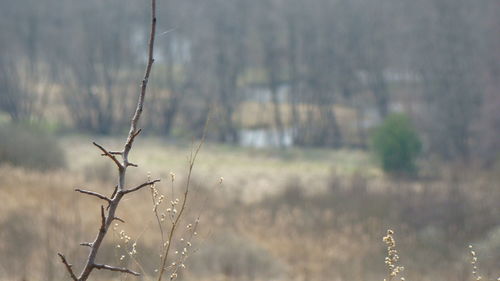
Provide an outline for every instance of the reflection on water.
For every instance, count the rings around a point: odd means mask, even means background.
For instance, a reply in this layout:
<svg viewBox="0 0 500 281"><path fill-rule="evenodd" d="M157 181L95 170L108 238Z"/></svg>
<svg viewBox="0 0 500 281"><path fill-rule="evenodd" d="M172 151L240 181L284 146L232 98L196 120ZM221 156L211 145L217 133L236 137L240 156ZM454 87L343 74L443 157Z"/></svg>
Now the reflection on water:
<svg viewBox="0 0 500 281"><path fill-rule="evenodd" d="M284 130L281 141L280 140L280 136L276 130L272 129L244 129L240 131L240 145L244 147L266 148L271 147L280 147L280 142L282 147L289 147L293 146L293 129L288 129Z"/></svg>

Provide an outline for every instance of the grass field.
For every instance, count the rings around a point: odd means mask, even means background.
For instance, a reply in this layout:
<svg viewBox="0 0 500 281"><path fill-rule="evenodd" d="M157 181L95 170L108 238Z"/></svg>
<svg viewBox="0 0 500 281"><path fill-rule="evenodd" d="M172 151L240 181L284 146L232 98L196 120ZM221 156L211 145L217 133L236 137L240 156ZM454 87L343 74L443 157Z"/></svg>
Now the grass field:
<svg viewBox="0 0 500 281"><path fill-rule="evenodd" d="M303 149L293 148L284 150L268 149L256 149L206 143L203 148L196 164L196 179L203 182L216 181L222 176L229 192L240 195L239 199L246 201L260 200L264 195L275 194L283 187L288 179L295 178L311 184L308 191L312 192L325 190L326 185L323 179L333 172L337 174L349 176L356 173L360 173L367 176L380 177L382 173L366 152L343 150L336 151L324 149ZM140 163L140 167L131 173L133 179L141 180L148 172L166 179L171 171L181 176L185 176L187 165L187 158L191 152L192 145L188 144L175 144L157 137L139 139L131 155L135 162ZM121 140L114 138L93 138L67 137L62 140L63 147L68 148L69 169L78 174L83 174L94 166L104 168L105 173L112 172L111 165L107 166L105 161L99 157L95 148L89 139L95 140L107 147L119 147Z"/></svg>
<svg viewBox="0 0 500 281"><path fill-rule="evenodd" d="M311 149L259 150L206 143L196 163L188 211L183 226L191 223L201 214L199 236L192 239L193 249L185 263L187 267L178 277L182 280L382 280L387 275L384 260L386 244L381 240L388 228L394 229L402 265L406 267L403 275L409 280L472 280L468 245L473 244L477 250L480 272L486 280L495 280L500 274L500 225L498 221L500 194L497 177L471 171L418 180L392 179L383 175L367 153L360 151ZM109 194L114 184L114 168L101 157L90 141L94 140L112 149L122 143L117 139L83 136L66 136L60 140L67 157L67 169L40 172L9 166L0 166L0 232L0 280L63 280L65 272L56 255L58 251L64 251L77 269L88 251L77 244L92 239L99 224L99 200L74 193L72 188L81 187ZM127 265L144 273L142 280L151 280L158 263L159 232L154 218L150 191L144 190L126 200L117 212L126 224L119 223L106 241L99 259L116 265ZM140 138L130 158L141 166L131 171L128 181L130 185L142 182L148 173L163 180L157 187L171 201L181 195L191 146L155 137ZM96 272L95 280L135 280L129 276ZM173 194L171 190L170 173L177 174ZM127 244L119 237L122 230L132 239ZM127 254L136 240L137 253L132 257ZM176 245L182 249L180 239L187 237L185 232L180 232Z"/></svg>

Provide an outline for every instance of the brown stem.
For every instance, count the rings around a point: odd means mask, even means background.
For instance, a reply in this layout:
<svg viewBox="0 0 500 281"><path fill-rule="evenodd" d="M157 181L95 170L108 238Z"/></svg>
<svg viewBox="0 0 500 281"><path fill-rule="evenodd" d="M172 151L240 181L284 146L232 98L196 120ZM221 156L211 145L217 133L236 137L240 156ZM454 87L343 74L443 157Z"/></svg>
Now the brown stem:
<svg viewBox="0 0 500 281"><path fill-rule="evenodd" d="M128 190L125 189L125 175L128 166L138 166L128 161L128 155L132 147L133 142L141 130L137 128L142 112L148 82L154 60L153 58L156 24L156 0L151 0L151 30L149 39L148 56L148 62L146 68L136 109L130 125L130 130L122 152L118 151L110 151L95 142L93 144L101 150L104 156L108 157L118 166L118 184L110 199L102 195L94 192L77 189L76 191L97 197L108 202L107 212L101 205L101 225L93 242L84 244L90 247L90 252L80 275L76 277L71 266L63 255L59 253L62 263L64 264L72 279L76 281L84 281L88 279L93 269L104 269L132 274L137 276L140 274L125 268L114 267L107 265L95 263L95 259L106 234L113 220L121 220L114 216L121 200L125 194L140 190L142 188L158 181L149 182ZM115 155L121 155L123 160L121 163Z"/></svg>
<svg viewBox="0 0 500 281"><path fill-rule="evenodd" d="M162 258L160 270L159 269L158 281L161 281L164 273L165 273L167 260L169 255L172 243L173 238L179 222L185 210L189 191L190 181L195 161L201 147L204 141L205 135L204 132L202 139L196 149L193 155L192 151L189 161L189 167L187 179L184 194L183 201L179 212L177 216L173 222L169 233L167 242L167 246L163 255Z"/></svg>
<svg viewBox="0 0 500 281"><path fill-rule="evenodd" d="M140 276L140 273L136 272L126 268L115 267L103 264L94 264L94 268L99 270L103 269L113 271L121 272L131 274L136 276Z"/></svg>
<svg viewBox="0 0 500 281"><path fill-rule="evenodd" d="M117 158L103 147L95 142L93 142L94 145L100 149L103 153L102 155L104 156L108 156L118 167L119 169L123 168L123 166Z"/></svg>
<svg viewBox="0 0 500 281"><path fill-rule="evenodd" d="M109 204L111 201L111 199L103 195L96 192L85 190L79 189L75 189L75 191L85 194L97 197L98 198L107 201Z"/></svg>
<svg viewBox="0 0 500 281"><path fill-rule="evenodd" d="M78 281L78 280L74 273L72 269L72 265L68 263L64 255L60 253L58 253L59 257L60 257L62 262L65 266L70 275L73 280Z"/></svg>
<svg viewBox="0 0 500 281"><path fill-rule="evenodd" d="M122 191L122 193L126 194L132 192L134 192L138 190L144 188L142 187L150 186L161 181L158 179L155 180L146 182L136 187L126 190Z"/></svg>

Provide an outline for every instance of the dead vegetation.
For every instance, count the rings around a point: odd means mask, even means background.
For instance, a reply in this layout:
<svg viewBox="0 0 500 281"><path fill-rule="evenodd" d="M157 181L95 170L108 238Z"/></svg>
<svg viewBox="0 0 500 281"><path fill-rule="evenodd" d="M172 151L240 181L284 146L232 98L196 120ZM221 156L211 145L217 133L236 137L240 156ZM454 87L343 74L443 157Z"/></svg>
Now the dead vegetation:
<svg viewBox="0 0 500 281"><path fill-rule="evenodd" d="M478 172L456 173L419 181L406 181L380 177L375 174L349 173L334 173L316 176L318 182L324 182L326 189L311 189L306 172L281 182L274 195L263 199L245 200L239 190L232 184L249 175L239 172L223 173L226 179L222 188L216 179L220 171L215 172L209 168L214 153L224 154L210 147L199 160L199 171L192 179L192 197L172 253L182 254L181 237L187 242L185 232L187 225L194 222L201 213L199 238L192 241L192 252L184 264L188 268L177 277L184 280L381 280L387 276L383 259L386 254L381 238L389 227L397 232L398 251L404 258L404 277L408 280L463 280L472 274L467 246L473 243L480 265L478 271L484 280L498 278L498 208L499 194L495 184L495 176ZM5 202L0 208L1 239L1 279L19 278L22 271L26 280L49 280L60 279L65 275L53 253L63 248L75 265L81 264L85 249L74 243L92 235L92 229L98 227L99 212L95 208L98 198L81 198L69 191L68 186L96 186L95 192L104 192L106 185L95 179L88 181L79 171L41 173L2 165L0 169L1 187L0 196ZM128 219L126 224L120 224L115 232L103 242L103 251L99 258L121 266L137 266L136 261L141 265L146 279L155 275L159 258L158 247L162 242L158 234L158 224L152 209L150 192L142 192L125 201L117 216ZM170 169L167 162L164 167L167 180L169 171L176 172L175 196L171 197L171 187L166 182L156 187L166 196L160 217L169 207L171 199L181 196L187 173L182 169ZM109 280L117 275L98 273L95 280ZM280 165L264 166L268 174L275 174ZM137 242L135 260L128 257L133 242ZM118 234L123 230L130 239L127 247ZM23 271L24 260L31 264L30 270ZM140 182L138 176L130 178L132 182ZM252 188L251 181L245 188ZM127 256L120 262L121 255Z"/></svg>

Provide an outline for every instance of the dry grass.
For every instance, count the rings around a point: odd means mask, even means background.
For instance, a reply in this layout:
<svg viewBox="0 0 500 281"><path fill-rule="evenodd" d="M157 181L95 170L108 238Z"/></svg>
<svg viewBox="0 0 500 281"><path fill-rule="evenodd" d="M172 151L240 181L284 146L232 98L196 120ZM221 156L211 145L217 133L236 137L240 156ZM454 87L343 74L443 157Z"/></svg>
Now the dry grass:
<svg viewBox="0 0 500 281"><path fill-rule="evenodd" d="M270 128L274 127L274 107L272 103L263 103L247 101L240 104L239 112L240 112L241 125L245 128ZM349 107L338 105L333 105L332 108L340 124L350 124L354 127L354 123L356 120L356 114L355 110ZM283 123L285 127L292 127L292 109L289 104L283 103L278 106L282 116ZM316 106L304 104L300 104L296 107L301 120L302 121L306 121L307 114L311 111L316 113L314 118L320 118L319 111Z"/></svg>
<svg viewBox="0 0 500 281"><path fill-rule="evenodd" d="M260 151L208 145L200 154L193 180L192 198L185 222L179 229L184 229L200 215L199 238L193 240L193 252L185 263L188 269L178 275L181 280L381 280L387 276L383 258L386 254L380 239L390 226L397 230L398 251L404 256L405 276L408 280L472 280L470 260L465 246L471 244L478 245L477 252L483 281L498 278L498 223L500 194L494 178L480 174L457 173L446 177L410 182L385 178L368 162L365 154L317 150L284 152ZM86 142L74 136L62 139L69 155L85 155L65 171L37 172L6 166L0 167L0 227L0 280L62 280L64 273L55 253L63 249L75 264L81 264L76 258L85 256L85 250L73 242L87 240L98 225L98 199L80 197L71 190L77 186L105 193L111 192L113 184L106 176L107 168L88 171L98 153ZM126 223L117 225L114 234L106 240L100 260L143 270L148 281L159 261L158 247L161 243L149 193L146 189L124 201L117 215L126 219ZM158 139L145 138L131 157L146 167L156 167L151 176L161 176L165 181L155 187L161 192L173 198L181 196L190 148L166 143ZM129 178L131 184L142 182L147 171L138 168ZM98 272L94 280L124 280L125 277ZM170 196L169 172L175 172L177 180L175 195ZM175 244L175 251L182 252L180 237L187 238L182 230ZM99 139L112 149L115 139ZM224 185L219 185L219 176L224 176ZM134 259L127 254L135 248ZM124 235L131 238L124 244Z"/></svg>
<svg viewBox="0 0 500 281"><path fill-rule="evenodd" d="M260 200L265 196L277 193L290 177L299 177L310 184L309 192L315 192L325 190L326 186L324 179L333 171L340 175L349 175L360 172L376 177L381 175L380 171L365 152L345 150L335 151L323 149L292 149L285 151L247 149L207 143L197 161L197 171L195 179L203 182L224 176L226 185L231 196L238 195L239 199L247 202ZM187 157L190 152L190 145L176 145L156 137L138 138L136 146L130 156L144 167L148 167L147 171L140 167L129 171L131 179L140 181L144 175L150 172L164 178L168 178L170 172L174 172L181 178L186 177ZM62 139L62 147L72 147L67 153L69 158L77 160L71 162L69 169L78 174L85 173L89 174L89 167L102 166L102 162L92 152L93 148L91 143L80 137L67 137ZM113 148L121 145L121 140L114 138L98 138L97 141L107 147ZM102 178L106 175L95 175Z"/></svg>

